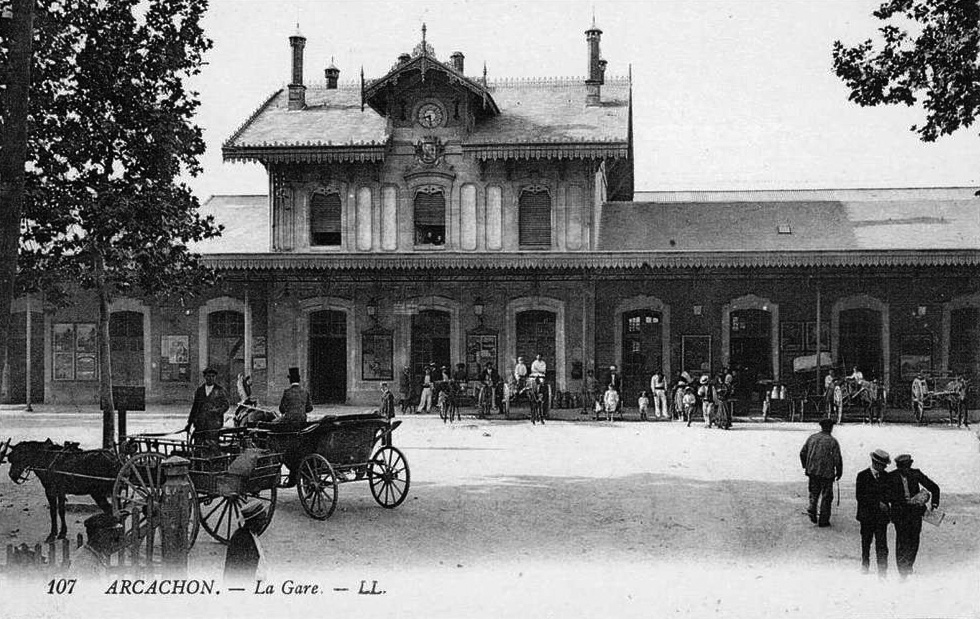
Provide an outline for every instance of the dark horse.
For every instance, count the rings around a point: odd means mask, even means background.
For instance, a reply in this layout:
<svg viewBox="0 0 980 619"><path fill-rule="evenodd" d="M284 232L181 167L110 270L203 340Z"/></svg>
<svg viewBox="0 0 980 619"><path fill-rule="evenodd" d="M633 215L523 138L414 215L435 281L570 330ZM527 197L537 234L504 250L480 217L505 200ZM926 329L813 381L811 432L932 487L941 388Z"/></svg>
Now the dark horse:
<svg viewBox="0 0 980 619"><path fill-rule="evenodd" d="M58 445L48 439L44 441L26 441L13 445L5 456L10 465L9 478L18 485L27 480L32 470L41 482L48 502L51 526L46 542L67 538L67 527L65 518L66 504L66 495L89 495L107 514L113 511L107 497L111 495L115 479L121 467L120 459L114 451L109 449L81 450L76 442ZM60 532L57 527L56 516L60 517Z"/></svg>
<svg viewBox="0 0 980 619"><path fill-rule="evenodd" d="M528 383L526 390L530 406L530 417L533 425L539 422L544 424L544 389L542 384L537 380L531 379Z"/></svg>

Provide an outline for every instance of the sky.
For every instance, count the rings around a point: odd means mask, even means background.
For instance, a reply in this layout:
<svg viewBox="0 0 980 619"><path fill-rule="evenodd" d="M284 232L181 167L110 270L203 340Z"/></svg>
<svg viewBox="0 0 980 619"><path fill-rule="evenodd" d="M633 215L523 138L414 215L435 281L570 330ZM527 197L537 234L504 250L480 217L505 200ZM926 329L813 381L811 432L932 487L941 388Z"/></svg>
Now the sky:
<svg viewBox="0 0 980 619"><path fill-rule="evenodd" d="M861 108L847 100L847 90L832 71L831 46L836 39L852 45L872 36L880 23L870 15L881 0L744 0L444 1L213 0L203 24L214 44L202 73L190 82L202 98L197 123L204 129L207 145L202 174L189 182L201 200L216 194L265 194L267 175L259 164L223 163L220 146L271 93L287 84L290 73L289 37L298 27L306 38L304 79L307 84L323 82L323 70L332 60L341 71L340 82L358 80L362 66L368 79L384 76L401 52L410 52L420 40L422 23L438 58L447 62L452 51L464 52L467 75L479 76L485 63L492 78L585 76L587 51L584 32L594 20L602 31L601 54L608 61L607 76L632 74L634 82L634 138L636 191L980 186L980 138L976 129L964 130L928 145L908 128L922 119L921 111L900 107Z"/></svg>

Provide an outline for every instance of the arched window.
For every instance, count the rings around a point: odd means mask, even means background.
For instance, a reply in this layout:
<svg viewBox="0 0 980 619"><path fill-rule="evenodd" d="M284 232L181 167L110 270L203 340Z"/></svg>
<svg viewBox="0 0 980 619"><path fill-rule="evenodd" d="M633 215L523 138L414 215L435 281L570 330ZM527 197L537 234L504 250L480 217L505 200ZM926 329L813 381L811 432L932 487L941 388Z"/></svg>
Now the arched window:
<svg viewBox="0 0 980 619"><path fill-rule="evenodd" d="M446 209L444 193L440 187L423 187L418 190L415 196L414 205L415 245L424 245L441 246L445 244L446 232Z"/></svg>
<svg viewBox="0 0 980 619"><path fill-rule="evenodd" d="M340 196L336 193L325 194L321 193L314 193L310 200L310 246L340 246L342 239L341 216L341 203Z"/></svg>
<svg viewBox="0 0 980 619"><path fill-rule="evenodd" d="M546 187L532 187L522 190L519 200L519 244L522 249L547 249L551 247L551 199Z"/></svg>

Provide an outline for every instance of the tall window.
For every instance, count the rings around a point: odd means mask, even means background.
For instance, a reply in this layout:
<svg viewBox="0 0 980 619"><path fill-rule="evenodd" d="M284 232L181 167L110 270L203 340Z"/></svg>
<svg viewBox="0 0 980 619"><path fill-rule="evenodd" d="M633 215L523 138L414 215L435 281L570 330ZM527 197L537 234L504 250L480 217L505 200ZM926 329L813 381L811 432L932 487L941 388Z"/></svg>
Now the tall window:
<svg viewBox="0 0 980 619"><path fill-rule="evenodd" d="M314 193L310 200L310 246L340 246L342 238L341 225L341 203L340 196L336 193L325 194L321 193Z"/></svg>
<svg viewBox="0 0 980 619"><path fill-rule="evenodd" d="M144 359L143 355L144 349L143 316L140 312L125 311L113 312L109 325L110 337L111 365L113 385L142 386L144 382Z"/></svg>
<svg viewBox="0 0 980 619"><path fill-rule="evenodd" d="M223 310L210 313L208 319L208 364L217 371L217 381L227 388L234 384L238 373L244 373L245 322L244 314L240 312L231 310Z"/></svg>
<svg viewBox="0 0 980 619"><path fill-rule="evenodd" d="M96 324L92 323L55 323L53 327L52 347L53 351L53 380L98 380Z"/></svg>
<svg viewBox="0 0 980 619"><path fill-rule="evenodd" d="M519 244L522 249L547 249L551 247L551 199L546 188L540 187L532 187L522 191L519 200Z"/></svg>
<svg viewBox="0 0 980 619"><path fill-rule="evenodd" d="M446 212L445 198L441 188L426 187L418 190L415 196L414 205L415 245L424 245L441 246L445 244L446 232Z"/></svg>

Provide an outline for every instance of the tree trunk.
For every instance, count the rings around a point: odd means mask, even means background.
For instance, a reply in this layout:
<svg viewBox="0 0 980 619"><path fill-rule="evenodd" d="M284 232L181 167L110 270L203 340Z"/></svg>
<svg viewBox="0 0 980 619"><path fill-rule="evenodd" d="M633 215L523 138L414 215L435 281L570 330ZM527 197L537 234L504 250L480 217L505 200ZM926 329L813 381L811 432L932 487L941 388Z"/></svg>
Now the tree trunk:
<svg viewBox="0 0 980 619"><path fill-rule="evenodd" d="M112 395L112 385L109 324L109 293L105 278L105 268L104 259L101 252L96 249L94 258L96 286L99 301L98 330L97 336L99 355L99 386L100 400L103 416L103 447L111 448L115 441L114 403Z"/></svg>
<svg viewBox="0 0 980 619"><path fill-rule="evenodd" d="M32 46L34 0L13 0L11 19L0 18L0 38L9 43L8 65L0 68L7 89L0 89L0 111L3 115L3 133L0 137L0 377L4 376L8 350L11 305L13 301L19 242L20 224L24 191L28 108Z"/></svg>

